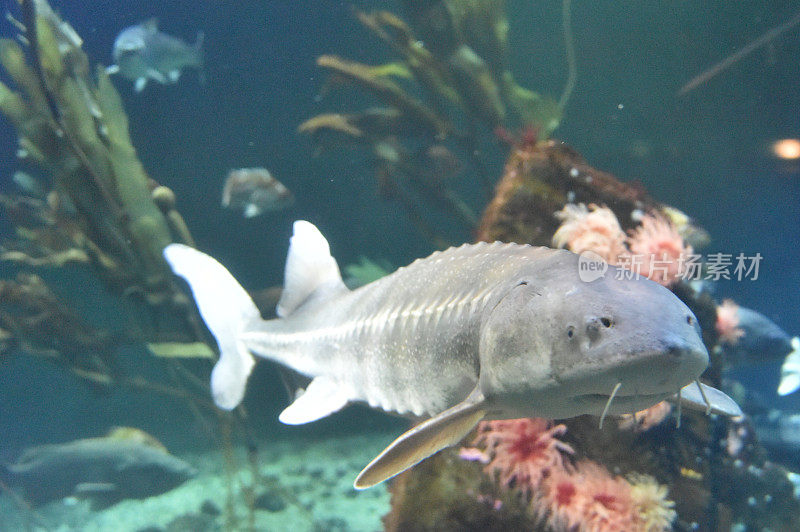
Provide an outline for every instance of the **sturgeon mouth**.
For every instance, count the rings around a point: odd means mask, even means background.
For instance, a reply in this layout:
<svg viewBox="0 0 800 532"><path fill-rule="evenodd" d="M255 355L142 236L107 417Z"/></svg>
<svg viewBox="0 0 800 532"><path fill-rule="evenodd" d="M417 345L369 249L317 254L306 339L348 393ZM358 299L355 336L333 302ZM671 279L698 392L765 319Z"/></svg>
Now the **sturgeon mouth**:
<svg viewBox="0 0 800 532"><path fill-rule="evenodd" d="M597 360L617 359L615 363L604 367L600 364L570 370L555 379L561 384L571 383L576 392L573 398L591 403L598 402L604 404L613 397L613 403L640 403L649 401L653 404L673 395L680 389L698 378L708 365L708 355L705 349L697 348L689 343L665 342L661 349L649 349L612 356L596 356Z"/></svg>
<svg viewBox="0 0 800 532"><path fill-rule="evenodd" d="M643 399L641 400L656 399L660 397L673 395L677 392L674 390L670 392L663 392L648 394L639 394L635 393L631 394L626 394L621 392L616 394L602 394L594 393L577 395L576 398L581 399L585 399L591 401L596 400L597 402L605 404L613 396L613 403L622 402L632 399Z"/></svg>
<svg viewBox="0 0 800 532"><path fill-rule="evenodd" d="M652 393L646 393L624 392L625 384L623 381L620 386L610 393L596 393L580 394L573 397L575 401L582 404L589 413L601 416L601 423L607 414L616 415L634 413L650 407L675 395L680 387L674 388L670 390Z"/></svg>

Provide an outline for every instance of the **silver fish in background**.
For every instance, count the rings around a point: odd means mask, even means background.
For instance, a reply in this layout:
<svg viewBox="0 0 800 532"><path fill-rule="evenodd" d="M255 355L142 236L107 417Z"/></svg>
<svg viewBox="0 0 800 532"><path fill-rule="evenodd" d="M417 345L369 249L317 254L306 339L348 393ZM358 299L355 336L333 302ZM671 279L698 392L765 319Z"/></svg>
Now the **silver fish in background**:
<svg viewBox="0 0 800 532"><path fill-rule="evenodd" d="M215 403L226 410L236 407L244 396L246 383L255 361L251 353L278 362L313 380L278 417L285 424L301 424L323 418L354 402L427 419L399 437L362 471L354 486L363 489L393 476L443 448L457 443L483 418L502 419L524 417L568 418L584 414L601 415L635 412L675 396L683 404L737 416L742 412L729 397L696 381L709 362L693 313L671 291L645 278L625 279L610 273L589 283L580 280L578 255L562 250L502 243L466 245L439 252L353 291L345 286L326 239L310 222L296 221L286 264L284 289L277 307L278 320L263 320L249 296L221 264L193 248L177 244L167 246L163 254L175 273L187 279L203 319L217 340L221 353L210 380Z"/></svg>
<svg viewBox="0 0 800 532"><path fill-rule="evenodd" d="M293 194L265 168L244 168L231 170L228 175L223 188L221 204L225 208L241 211L245 218L251 218L269 212L280 210L291 205L294 200Z"/></svg>
<svg viewBox="0 0 800 532"><path fill-rule="evenodd" d="M778 395L788 395L800 389L800 337L792 337L766 316L754 310L732 304L728 309L728 320L738 333L733 339L721 342L721 349L726 361L733 366L743 366L783 359L780 381L777 390ZM725 308L727 304L723 303L720 308Z"/></svg>
<svg viewBox="0 0 800 532"><path fill-rule="evenodd" d="M150 79L162 84L172 84L178 81L183 70L193 68L200 70L202 75L203 57L202 48L204 33L199 31L194 45L189 45L180 39L158 31L157 19L150 19L144 23L126 28L116 38L112 52L115 64L106 69L109 74L117 73L134 81L135 92L142 92Z"/></svg>
<svg viewBox="0 0 800 532"><path fill-rule="evenodd" d="M740 332L741 336L732 342L723 343L723 350L726 360L734 365L740 366L750 364L767 362L771 360L783 359L793 351L792 343L793 339L775 323L766 316L754 310L737 305L734 310L736 319L736 327Z"/></svg>
<svg viewBox="0 0 800 532"><path fill-rule="evenodd" d="M197 470L186 462L172 455L153 437L139 429L124 427L114 429L103 437L81 439L65 443L40 445L26 449L16 463L6 466L0 472L10 486L23 488L26 502L37 505L71 496L91 499L95 508L105 507L127 498L141 499L169 491L197 474Z"/></svg>

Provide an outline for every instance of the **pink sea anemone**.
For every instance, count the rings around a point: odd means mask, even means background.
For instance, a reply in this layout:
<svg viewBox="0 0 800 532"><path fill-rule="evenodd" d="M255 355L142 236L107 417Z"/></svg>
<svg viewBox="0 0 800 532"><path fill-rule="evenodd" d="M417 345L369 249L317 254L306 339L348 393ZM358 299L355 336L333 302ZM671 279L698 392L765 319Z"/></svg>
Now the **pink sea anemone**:
<svg viewBox="0 0 800 532"><path fill-rule="evenodd" d="M717 308L717 318L715 323L715 327L719 337L719 341L734 346L745 333L739 326L739 318L738 311L739 307L732 299L726 299Z"/></svg>
<svg viewBox="0 0 800 532"><path fill-rule="evenodd" d="M682 271L686 261L693 252L692 248L684 242L677 230L671 222L659 214L647 214L642 217L640 226L632 230L626 241L631 254L632 263L628 265L637 273L645 276L665 286L669 286L678 280L686 272Z"/></svg>
<svg viewBox="0 0 800 532"><path fill-rule="evenodd" d="M483 468L487 474L495 475L501 486L508 487L515 486L528 496L535 491L554 469L564 469L564 453L573 454L572 448L557 438L566 432L565 424L554 425L548 420L540 418L525 418L521 419L484 421L479 426L479 434L473 444L485 448L492 460Z"/></svg>
<svg viewBox="0 0 800 532"><path fill-rule="evenodd" d="M540 491L531 499L531 508L535 516L548 520L552 529L567 530L578 530L583 522L583 504L582 500L584 496L580 483L580 478L571 471L565 469L553 470L546 483L541 486Z"/></svg>
<svg viewBox="0 0 800 532"><path fill-rule="evenodd" d="M588 531L606 531L635 530L635 514L631 497L631 485L621 477L612 477L605 468L594 462L585 461L578 464L576 474L579 488L577 502L581 510L580 515L580 529Z"/></svg>
<svg viewBox="0 0 800 532"><path fill-rule="evenodd" d="M565 455L575 453L571 447L557 438L566 433L566 427L541 418L485 421L479 425L479 433L473 443L477 448L468 448L464 455L465 459L483 458L484 454L490 458L483 470L502 486L518 490L529 499L532 514L546 523L550 529L580 532L615 532L620 530L650 532L668 530L676 515L673 502L667 499L667 489L650 476L633 474L626 478L611 475L605 467L588 459L574 465Z"/></svg>
<svg viewBox="0 0 800 532"><path fill-rule="evenodd" d="M591 461L580 461L573 471L555 471L543 487L541 493L532 503L537 514L548 518L551 528L557 530L571 530L584 532L614 532L623 530L630 531L653 532L669 530L676 515L673 502L667 499L668 489L658 483L651 476L634 474L627 479L619 476L613 476L601 465Z"/></svg>
<svg viewBox="0 0 800 532"><path fill-rule="evenodd" d="M612 477L605 468L594 462L584 461L578 463L575 470L571 472L560 472L553 475L544 487L541 497L534 504L534 510L539 515L548 515L552 529L600 532L607 532L625 530L639 530L635 527L636 517L631 496L631 485L622 477Z"/></svg>
<svg viewBox="0 0 800 532"><path fill-rule="evenodd" d="M555 247L566 248L576 253L591 251L599 255L610 264L617 264L621 256L627 254L624 245L625 236L615 215L608 207L600 207L594 204L589 205L588 209L584 204L568 204L554 215L563 222L553 236L553 243Z"/></svg>

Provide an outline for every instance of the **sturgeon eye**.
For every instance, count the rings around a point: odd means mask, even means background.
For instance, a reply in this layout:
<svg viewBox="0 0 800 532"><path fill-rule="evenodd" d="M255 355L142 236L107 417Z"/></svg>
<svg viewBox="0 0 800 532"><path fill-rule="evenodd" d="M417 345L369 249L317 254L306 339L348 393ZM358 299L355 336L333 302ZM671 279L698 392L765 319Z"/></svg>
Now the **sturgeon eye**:
<svg viewBox="0 0 800 532"><path fill-rule="evenodd" d="M575 330L574 326L569 326L567 329L567 335L569 339L573 338L574 334L574 330Z"/></svg>
<svg viewBox="0 0 800 532"><path fill-rule="evenodd" d="M601 324L606 328L610 328L613 324L613 322L610 318L606 317L602 317L600 320Z"/></svg>

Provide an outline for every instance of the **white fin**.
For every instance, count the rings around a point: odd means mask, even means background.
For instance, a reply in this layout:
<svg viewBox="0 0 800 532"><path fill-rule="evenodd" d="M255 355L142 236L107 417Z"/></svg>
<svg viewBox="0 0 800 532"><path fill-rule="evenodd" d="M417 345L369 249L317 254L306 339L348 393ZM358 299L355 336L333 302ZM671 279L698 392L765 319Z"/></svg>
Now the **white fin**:
<svg viewBox="0 0 800 532"><path fill-rule="evenodd" d="M211 387L214 400L219 407L228 410L235 408L243 398L248 377L254 364L254 359L245 345L239 339L241 332L247 325L260 318L260 313L247 293L221 264L211 257L183 244L170 244L163 251L164 256L175 274L185 278L191 289L198 308L205 323L216 339L221 354L211 374Z"/></svg>
<svg viewBox="0 0 800 532"><path fill-rule="evenodd" d="M111 65L107 67L106 68L106 73L110 75L119 73L119 66L117 65Z"/></svg>
<svg viewBox="0 0 800 532"><path fill-rule="evenodd" d="M170 71L169 71L167 75L168 78L171 83L176 83L179 79L181 74L181 70L175 69Z"/></svg>
<svg viewBox="0 0 800 532"><path fill-rule="evenodd" d="M158 82L162 84L166 84L168 82L166 77L158 70L151 68L147 68L147 77L151 78Z"/></svg>
<svg viewBox="0 0 800 532"><path fill-rule="evenodd" d="M156 17L151 17L142 23L141 26L149 33L155 33L158 31L159 19Z"/></svg>
<svg viewBox="0 0 800 532"><path fill-rule="evenodd" d="M283 410L278 419L283 423L293 425L305 424L320 419L338 411L348 403L349 398L342 390L341 386L325 377L316 377L309 384L305 391L300 393L293 403Z"/></svg>
<svg viewBox="0 0 800 532"><path fill-rule="evenodd" d="M243 215L246 218L251 218L257 216L261 214L261 210L257 204L253 203L247 203L244 210Z"/></svg>
<svg viewBox="0 0 800 532"><path fill-rule="evenodd" d="M201 53L203 53L199 51L201 51L203 46L205 36L203 31L201 30L197 32L196 40L193 46L194 49Z"/></svg>
<svg viewBox="0 0 800 532"><path fill-rule="evenodd" d="M139 93L146 87L148 80L146 77L140 77L135 80L134 87L135 92Z"/></svg>
<svg viewBox="0 0 800 532"><path fill-rule="evenodd" d="M681 405L694 410L708 411L710 413L732 417L738 417L744 414L737 403L723 392L715 388L696 381L689 384L682 388L679 395ZM673 397L673 401L678 398Z"/></svg>
<svg viewBox="0 0 800 532"><path fill-rule="evenodd" d="M83 482L75 485L74 494L78 495L82 495L105 494L118 491L118 487L114 484L109 482Z"/></svg>
<svg viewBox="0 0 800 532"><path fill-rule="evenodd" d="M444 448L455 444L465 437L485 415L483 407L484 400L482 395L476 388L466 400L417 425L403 434L394 441L362 470L353 484L356 489L365 489L397 475Z"/></svg>
<svg viewBox="0 0 800 532"><path fill-rule="evenodd" d="M777 391L778 395L783 396L790 394L800 389L800 338L794 336L791 340L792 351L786 357L781 368L781 379Z"/></svg>
<svg viewBox="0 0 800 532"><path fill-rule="evenodd" d="M278 317L287 317L312 296L318 297L322 295L346 291L337 263L331 255L328 242L314 225L307 221L299 220L294 222L285 269L283 291L276 309Z"/></svg>

